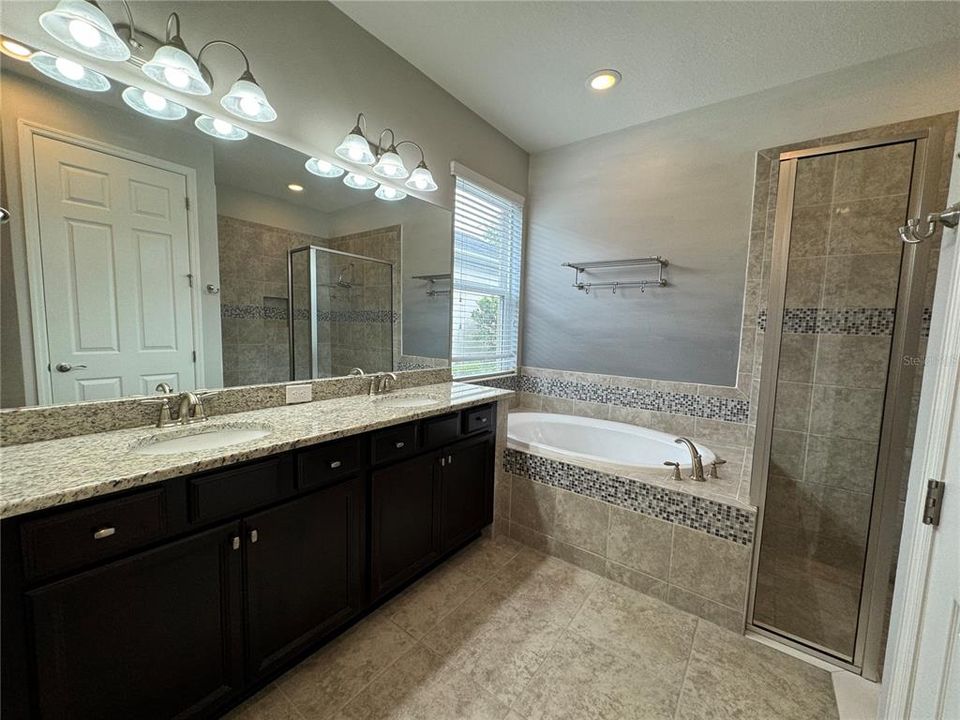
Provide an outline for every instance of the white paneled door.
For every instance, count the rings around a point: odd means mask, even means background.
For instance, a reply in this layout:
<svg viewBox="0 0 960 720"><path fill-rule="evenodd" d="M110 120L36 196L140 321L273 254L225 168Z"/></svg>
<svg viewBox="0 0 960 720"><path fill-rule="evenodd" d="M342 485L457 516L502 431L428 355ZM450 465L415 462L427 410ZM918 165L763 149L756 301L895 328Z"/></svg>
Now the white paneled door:
<svg viewBox="0 0 960 720"><path fill-rule="evenodd" d="M111 399L152 393L158 382L167 382L178 390L196 388L194 340L185 177L177 173L36 134L33 141L46 326L53 403Z"/></svg>

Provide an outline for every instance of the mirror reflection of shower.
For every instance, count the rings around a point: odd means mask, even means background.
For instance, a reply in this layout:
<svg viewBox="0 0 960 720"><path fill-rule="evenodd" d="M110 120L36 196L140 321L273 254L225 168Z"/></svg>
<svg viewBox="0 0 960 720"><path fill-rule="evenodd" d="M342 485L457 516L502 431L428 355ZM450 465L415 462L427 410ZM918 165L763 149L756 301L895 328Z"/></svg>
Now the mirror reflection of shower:
<svg viewBox="0 0 960 720"><path fill-rule="evenodd" d="M310 245L290 250L288 254L289 307L288 311L291 375L292 381L346 375L352 367L361 367L368 372L389 371L394 368L394 326L399 316L393 305L393 264L376 258Z"/></svg>

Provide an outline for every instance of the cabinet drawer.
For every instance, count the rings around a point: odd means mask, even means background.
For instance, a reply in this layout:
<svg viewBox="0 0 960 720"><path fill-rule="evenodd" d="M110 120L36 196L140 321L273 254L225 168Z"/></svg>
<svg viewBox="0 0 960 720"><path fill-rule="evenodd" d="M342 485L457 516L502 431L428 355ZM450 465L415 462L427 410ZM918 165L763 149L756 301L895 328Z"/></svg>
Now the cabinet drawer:
<svg viewBox="0 0 960 720"><path fill-rule="evenodd" d="M459 412L425 419L421 423L421 440L423 449L439 447L455 441L459 438L461 421Z"/></svg>
<svg viewBox="0 0 960 720"><path fill-rule="evenodd" d="M86 507L23 523L21 530L23 545L25 573L30 580L70 570L100 560L104 560L144 545L162 536L166 526L164 488L157 487L113 500L108 500Z"/></svg>
<svg viewBox="0 0 960 720"><path fill-rule="evenodd" d="M405 457L412 453L416 450L416 423L410 423L377 431L371 434L372 463L377 464Z"/></svg>
<svg viewBox="0 0 960 720"><path fill-rule="evenodd" d="M191 522L199 522L238 513L280 498L284 495L281 457L277 457L229 470L216 472L189 480L190 518Z"/></svg>
<svg viewBox="0 0 960 720"><path fill-rule="evenodd" d="M468 434L484 430L493 430L495 423L494 421L495 413L493 404L463 411L463 430L464 434Z"/></svg>
<svg viewBox="0 0 960 720"><path fill-rule="evenodd" d="M299 453L298 466L297 487L302 488L318 486L331 480L345 476L358 470L361 466L360 440L357 436L334 441Z"/></svg>

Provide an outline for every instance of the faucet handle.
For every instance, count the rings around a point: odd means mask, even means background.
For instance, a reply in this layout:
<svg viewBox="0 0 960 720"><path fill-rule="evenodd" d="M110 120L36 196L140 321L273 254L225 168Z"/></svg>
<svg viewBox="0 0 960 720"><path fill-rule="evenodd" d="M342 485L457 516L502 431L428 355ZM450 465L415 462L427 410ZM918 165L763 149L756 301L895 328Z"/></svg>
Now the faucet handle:
<svg viewBox="0 0 960 720"><path fill-rule="evenodd" d="M680 469L680 463L671 461L664 461L664 466L670 466L674 468L672 480L676 481L682 481L682 477Z"/></svg>
<svg viewBox="0 0 960 720"><path fill-rule="evenodd" d="M727 461L719 458L717 458L711 462L711 468L709 476L712 479L719 479L718 471L717 470L718 466L722 465L727 463Z"/></svg>
<svg viewBox="0 0 960 720"><path fill-rule="evenodd" d="M168 395L173 394L174 391L172 386L165 382L159 382L155 388L155 391L164 395Z"/></svg>
<svg viewBox="0 0 960 720"><path fill-rule="evenodd" d="M162 428L172 424L172 418L170 401L169 397L158 397L139 400L140 404L147 405L160 405L160 410L156 426L158 428Z"/></svg>

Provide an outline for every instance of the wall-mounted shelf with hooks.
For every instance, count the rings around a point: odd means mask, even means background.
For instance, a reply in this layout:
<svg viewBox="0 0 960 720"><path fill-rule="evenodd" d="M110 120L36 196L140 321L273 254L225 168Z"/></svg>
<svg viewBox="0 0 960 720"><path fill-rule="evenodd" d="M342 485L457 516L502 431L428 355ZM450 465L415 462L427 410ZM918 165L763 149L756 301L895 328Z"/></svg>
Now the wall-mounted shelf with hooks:
<svg viewBox="0 0 960 720"><path fill-rule="evenodd" d="M432 297L450 294L451 289L447 288L435 288L436 283L444 281L448 282L451 281L451 273L443 274L431 274L411 276L411 279L423 280L429 283L428 287L426 291L426 295Z"/></svg>
<svg viewBox="0 0 960 720"><path fill-rule="evenodd" d="M588 294L593 288L611 288L615 294L618 288L640 287L642 293L647 286L664 287L667 283L663 276L663 268L669 264L667 260L658 255L649 257L617 260L574 262L563 263L562 266L574 268L576 272L573 287ZM651 267L656 265L658 269L658 278L654 280L641 280L585 282L582 276L586 271L603 269L603 270L633 267Z"/></svg>

